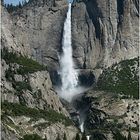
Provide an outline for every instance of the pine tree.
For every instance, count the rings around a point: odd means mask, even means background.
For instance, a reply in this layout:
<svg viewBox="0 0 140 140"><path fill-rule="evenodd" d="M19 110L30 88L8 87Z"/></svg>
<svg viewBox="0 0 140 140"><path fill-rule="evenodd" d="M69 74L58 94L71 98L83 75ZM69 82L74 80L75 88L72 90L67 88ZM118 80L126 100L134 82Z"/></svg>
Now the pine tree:
<svg viewBox="0 0 140 140"><path fill-rule="evenodd" d="M58 135L56 139L57 140L61 140L59 134Z"/></svg>
<svg viewBox="0 0 140 140"><path fill-rule="evenodd" d="M4 0L1 0L1 5L4 5Z"/></svg>
<svg viewBox="0 0 140 140"><path fill-rule="evenodd" d="M29 135L24 135L23 138L19 139L20 140L43 140L39 135L35 134L27 134Z"/></svg>
<svg viewBox="0 0 140 140"><path fill-rule="evenodd" d="M82 138L81 140L87 140L85 133L83 133Z"/></svg>
<svg viewBox="0 0 140 140"><path fill-rule="evenodd" d="M114 132L114 139L117 140L127 140L127 138L120 133L119 130L116 130L115 134Z"/></svg>
<svg viewBox="0 0 140 140"><path fill-rule="evenodd" d="M75 140L80 140L79 132L78 134L77 132Z"/></svg>
<svg viewBox="0 0 140 140"><path fill-rule="evenodd" d="M9 13L13 11L13 5L11 4L7 4L7 8L6 6L8 13L9 11Z"/></svg>
<svg viewBox="0 0 140 140"><path fill-rule="evenodd" d="M26 5L27 3L27 1L25 0L22 1L22 6Z"/></svg>
<svg viewBox="0 0 140 140"><path fill-rule="evenodd" d="M18 7L21 8L22 8L21 2L19 0L19 4Z"/></svg>
<svg viewBox="0 0 140 140"><path fill-rule="evenodd" d="M131 133L130 129L128 135L128 140L132 140Z"/></svg>
<svg viewBox="0 0 140 140"><path fill-rule="evenodd" d="M63 140L67 140L66 133L64 133L64 137Z"/></svg>

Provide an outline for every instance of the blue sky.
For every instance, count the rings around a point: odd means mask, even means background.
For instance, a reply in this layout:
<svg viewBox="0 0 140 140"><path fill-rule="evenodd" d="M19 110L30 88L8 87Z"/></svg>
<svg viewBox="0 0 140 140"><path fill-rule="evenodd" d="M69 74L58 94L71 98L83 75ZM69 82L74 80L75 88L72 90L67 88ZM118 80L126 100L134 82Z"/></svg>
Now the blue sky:
<svg viewBox="0 0 140 140"><path fill-rule="evenodd" d="M19 4L19 1L22 2L23 0L4 0L4 3L7 4L11 4L11 2L14 6L15 5ZM25 0L27 1L29 0Z"/></svg>
<svg viewBox="0 0 140 140"><path fill-rule="evenodd" d="M4 3L7 4L11 4L11 2L14 6L15 5L19 4L19 1L22 2L23 0L4 0ZM69 0L67 1L72 2L74 0ZM25 0L28 1L30 0Z"/></svg>

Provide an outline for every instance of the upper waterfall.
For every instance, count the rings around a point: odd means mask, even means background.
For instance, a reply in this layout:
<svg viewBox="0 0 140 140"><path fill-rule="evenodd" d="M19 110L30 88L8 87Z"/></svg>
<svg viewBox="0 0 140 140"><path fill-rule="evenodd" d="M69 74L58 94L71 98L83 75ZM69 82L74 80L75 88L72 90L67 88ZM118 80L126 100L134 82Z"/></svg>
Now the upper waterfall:
<svg viewBox="0 0 140 140"><path fill-rule="evenodd" d="M69 6L66 19L64 25L63 37L62 48L63 52L61 56L60 57L60 74L62 83L61 92L59 92L60 97L64 98L65 99L70 102L71 101L73 96L74 96L76 88L78 84L78 74L76 70L74 68L74 64L72 54L72 49L71 32L71 3L69 3Z"/></svg>

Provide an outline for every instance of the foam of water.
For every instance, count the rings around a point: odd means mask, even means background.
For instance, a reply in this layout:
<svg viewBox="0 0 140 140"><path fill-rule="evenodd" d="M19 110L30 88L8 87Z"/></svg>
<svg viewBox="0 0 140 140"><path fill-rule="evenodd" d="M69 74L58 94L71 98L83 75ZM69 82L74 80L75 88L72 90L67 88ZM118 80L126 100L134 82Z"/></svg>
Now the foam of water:
<svg viewBox="0 0 140 140"><path fill-rule="evenodd" d="M83 134L84 131L84 121L82 121L80 125L80 129Z"/></svg>
<svg viewBox="0 0 140 140"><path fill-rule="evenodd" d="M72 98L75 94L75 92L77 92L76 86L77 88L78 84L78 73L74 68L74 64L72 55L72 51L71 36L71 3L69 3L69 8L67 13L67 17L65 22L64 24L63 41L62 45L63 53L60 57L60 72L59 72L60 74L62 83L61 92L58 92L60 96L61 97L65 99L70 102Z"/></svg>
<svg viewBox="0 0 140 140"><path fill-rule="evenodd" d="M85 131L84 128L84 124L86 117L87 114L86 113L89 108L87 105L85 108L81 108L81 110L79 110L80 116L80 123L79 121L80 126L79 127L82 133Z"/></svg>
<svg viewBox="0 0 140 140"><path fill-rule="evenodd" d="M87 140L90 140L90 136L86 136Z"/></svg>

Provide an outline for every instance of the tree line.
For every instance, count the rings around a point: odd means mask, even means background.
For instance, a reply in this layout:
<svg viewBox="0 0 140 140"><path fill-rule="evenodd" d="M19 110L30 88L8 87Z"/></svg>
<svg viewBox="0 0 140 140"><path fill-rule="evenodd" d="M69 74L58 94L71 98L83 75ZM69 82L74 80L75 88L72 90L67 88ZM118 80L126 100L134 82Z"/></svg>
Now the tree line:
<svg viewBox="0 0 140 140"><path fill-rule="evenodd" d="M9 13L10 13L19 9L20 9L28 3L26 0L22 0L22 2L18 1L20 2L16 5L11 4L13 3L9 4L7 4L3 1L5 0L1 0L1 4L6 8Z"/></svg>

